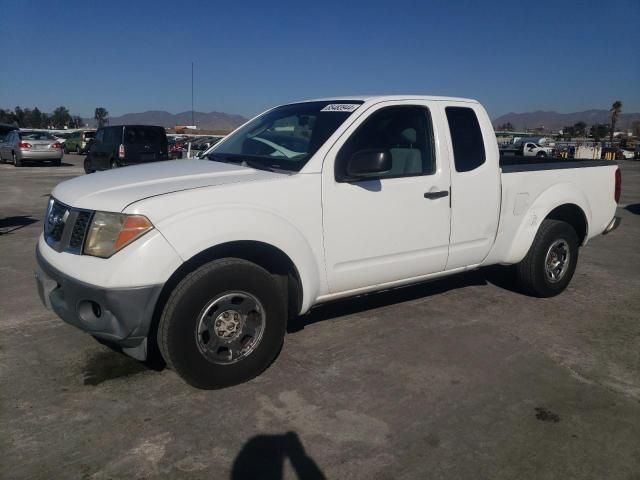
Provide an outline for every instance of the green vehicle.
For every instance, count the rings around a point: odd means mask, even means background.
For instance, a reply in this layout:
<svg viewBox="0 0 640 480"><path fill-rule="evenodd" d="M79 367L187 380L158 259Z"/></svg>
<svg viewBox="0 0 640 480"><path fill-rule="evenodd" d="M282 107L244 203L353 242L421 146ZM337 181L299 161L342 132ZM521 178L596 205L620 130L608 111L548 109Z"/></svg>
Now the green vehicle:
<svg viewBox="0 0 640 480"><path fill-rule="evenodd" d="M89 147L89 142L94 139L95 133L95 129L88 130L79 130L72 133L66 140L64 144L64 149L65 153L73 152L78 154L82 154L87 152Z"/></svg>

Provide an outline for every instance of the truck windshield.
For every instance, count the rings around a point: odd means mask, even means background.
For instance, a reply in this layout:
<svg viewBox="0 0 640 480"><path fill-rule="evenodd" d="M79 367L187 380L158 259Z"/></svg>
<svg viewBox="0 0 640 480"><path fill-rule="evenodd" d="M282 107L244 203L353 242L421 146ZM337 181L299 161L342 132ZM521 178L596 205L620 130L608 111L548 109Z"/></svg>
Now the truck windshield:
<svg viewBox="0 0 640 480"><path fill-rule="evenodd" d="M345 101L336 100L308 102L286 105L273 109L254 119L213 148L207 155L208 159L216 161L244 163L256 168L274 169L295 172L300 170L313 155L336 130L363 102L357 101Z"/></svg>

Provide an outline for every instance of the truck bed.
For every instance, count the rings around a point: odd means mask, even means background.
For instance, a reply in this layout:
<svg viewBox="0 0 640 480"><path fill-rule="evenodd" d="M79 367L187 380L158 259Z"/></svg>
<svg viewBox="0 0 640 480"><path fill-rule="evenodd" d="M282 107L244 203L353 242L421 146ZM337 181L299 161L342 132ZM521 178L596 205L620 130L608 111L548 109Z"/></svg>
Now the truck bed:
<svg viewBox="0 0 640 480"><path fill-rule="evenodd" d="M516 155L501 155L499 163L501 169L503 173L508 173L545 170L582 168L604 166L609 166L616 165L616 162L607 160L597 160L571 159L556 157L528 157Z"/></svg>

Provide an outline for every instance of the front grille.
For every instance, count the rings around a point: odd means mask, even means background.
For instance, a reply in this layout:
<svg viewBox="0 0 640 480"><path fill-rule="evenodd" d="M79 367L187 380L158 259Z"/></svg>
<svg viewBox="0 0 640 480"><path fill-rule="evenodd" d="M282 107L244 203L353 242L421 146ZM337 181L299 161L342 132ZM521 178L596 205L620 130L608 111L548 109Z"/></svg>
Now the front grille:
<svg viewBox="0 0 640 480"><path fill-rule="evenodd" d="M81 251L84 241L88 226L92 216L91 212L85 211L79 211L75 222L73 228L70 238L69 243L69 247L72 249L77 249Z"/></svg>
<svg viewBox="0 0 640 480"><path fill-rule="evenodd" d="M81 254L86 233L89 227L93 212L70 207L51 197L48 205L44 228L44 234L46 243L57 251Z"/></svg>

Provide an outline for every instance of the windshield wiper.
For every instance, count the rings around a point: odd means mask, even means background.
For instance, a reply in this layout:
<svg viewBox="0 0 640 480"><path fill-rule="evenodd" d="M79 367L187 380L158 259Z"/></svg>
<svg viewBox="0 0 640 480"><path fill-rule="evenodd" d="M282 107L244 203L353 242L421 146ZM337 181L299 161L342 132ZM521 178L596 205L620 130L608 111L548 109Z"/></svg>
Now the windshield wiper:
<svg viewBox="0 0 640 480"><path fill-rule="evenodd" d="M293 173L292 171L265 164L264 162L248 157L244 157L239 155L227 156L212 153L207 156L209 160L238 165L277 173L286 173L288 174Z"/></svg>

